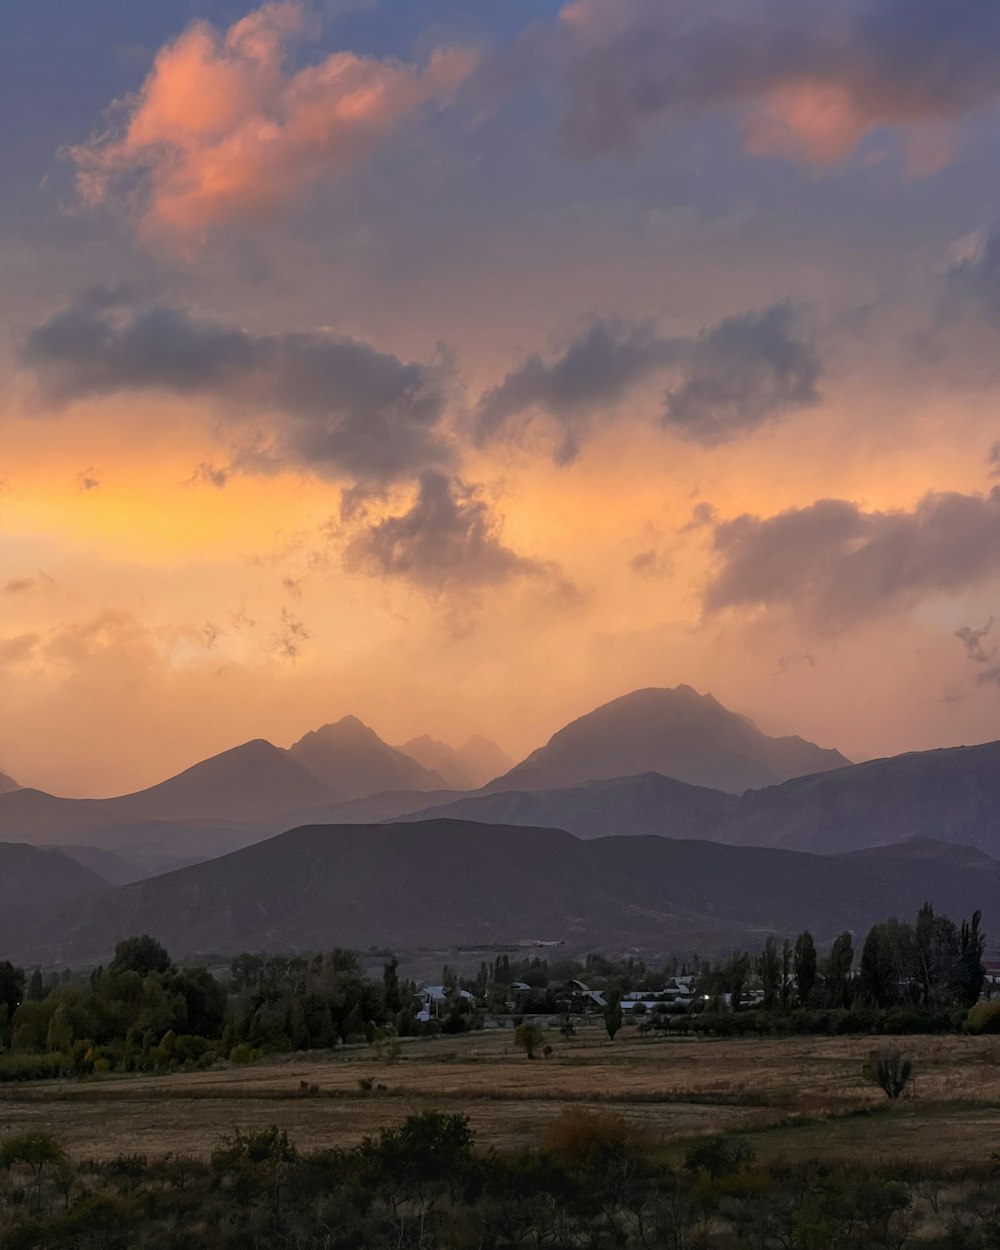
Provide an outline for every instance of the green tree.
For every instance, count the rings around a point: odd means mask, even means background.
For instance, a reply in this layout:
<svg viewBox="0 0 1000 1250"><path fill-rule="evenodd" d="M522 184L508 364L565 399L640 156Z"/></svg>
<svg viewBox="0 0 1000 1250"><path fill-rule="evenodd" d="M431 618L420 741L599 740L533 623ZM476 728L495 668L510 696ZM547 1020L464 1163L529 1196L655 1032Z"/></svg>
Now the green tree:
<svg viewBox="0 0 1000 1250"><path fill-rule="evenodd" d="M960 1002L967 1007L973 1006L979 999L985 979L985 969L983 963L983 955L985 947L985 935L980 931L981 913L978 909L973 915L971 922L962 921L960 936L960 975L956 988Z"/></svg>
<svg viewBox="0 0 1000 1250"><path fill-rule="evenodd" d="M386 1009L394 1014L402 1009L398 972L398 960L394 957L385 964L383 970L383 995Z"/></svg>
<svg viewBox="0 0 1000 1250"><path fill-rule="evenodd" d="M147 934L136 937L125 939L117 944L114 958L110 966L112 971L135 971L144 977L154 973L169 973L173 966L169 954L159 941Z"/></svg>
<svg viewBox="0 0 1000 1250"><path fill-rule="evenodd" d="M613 1041L623 1022L620 990L611 990L608 995L603 1012L603 1019L609 1039Z"/></svg>
<svg viewBox="0 0 1000 1250"><path fill-rule="evenodd" d="M544 1036L541 1030L532 1022L526 1022L517 1026L514 1032L514 1041L516 1046L523 1050L529 1060L534 1058L535 1050L544 1042Z"/></svg>
<svg viewBox="0 0 1000 1250"><path fill-rule="evenodd" d="M25 978L23 970L14 966L10 961L0 961L0 1044L9 1045L12 1019L22 1000L24 992Z"/></svg>
<svg viewBox="0 0 1000 1250"><path fill-rule="evenodd" d="M27 999L32 1002L40 1002L45 998L46 994L42 976L40 969L36 967L28 983L27 995Z"/></svg>
<svg viewBox="0 0 1000 1250"><path fill-rule="evenodd" d="M853 936L848 932L844 932L835 939L829 955L823 966L824 995L829 1006L840 1008L847 1007L850 996L850 980L854 957Z"/></svg>
<svg viewBox="0 0 1000 1250"><path fill-rule="evenodd" d="M789 1004L791 985L792 953L792 947L790 941L786 938L783 943L782 952L782 964L780 997L782 1010L787 1011Z"/></svg>
<svg viewBox="0 0 1000 1250"><path fill-rule="evenodd" d="M814 939L808 930L800 934L795 943L794 952L794 970L799 1006L806 1006L816 982L817 974L817 954Z"/></svg>
<svg viewBox="0 0 1000 1250"><path fill-rule="evenodd" d="M773 935L769 935L761 952L756 961L756 971L761 981L763 992L763 1008L771 1011L776 1007L780 990L782 966L776 940Z"/></svg>

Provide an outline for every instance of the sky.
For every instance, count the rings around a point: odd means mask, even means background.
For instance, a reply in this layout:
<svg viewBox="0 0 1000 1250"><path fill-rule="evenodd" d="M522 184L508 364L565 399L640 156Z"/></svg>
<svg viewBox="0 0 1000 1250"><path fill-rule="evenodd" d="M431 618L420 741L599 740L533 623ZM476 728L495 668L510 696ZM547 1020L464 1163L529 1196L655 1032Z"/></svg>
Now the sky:
<svg viewBox="0 0 1000 1250"><path fill-rule="evenodd" d="M797 733L858 759L1000 738L1000 7L988 0L503 0L279 0L254 8L234 1L6 0L0 70L0 771L51 792L89 797L137 789L251 737L286 745L316 726L353 713L394 744L426 732L455 744L481 732L520 757L573 717L636 687L693 684L772 733Z"/></svg>

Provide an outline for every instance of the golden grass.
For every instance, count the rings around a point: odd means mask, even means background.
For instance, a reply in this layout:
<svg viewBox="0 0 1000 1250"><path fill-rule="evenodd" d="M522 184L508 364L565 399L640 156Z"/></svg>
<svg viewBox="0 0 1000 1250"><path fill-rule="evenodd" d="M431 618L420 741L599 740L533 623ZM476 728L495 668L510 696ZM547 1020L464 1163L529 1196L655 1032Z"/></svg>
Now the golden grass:
<svg viewBox="0 0 1000 1250"><path fill-rule="evenodd" d="M235 1129L279 1124L304 1148L350 1145L413 1112L428 1108L467 1114L481 1144L502 1149L534 1147L566 1103L615 1112L670 1144L703 1132L748 1132L762 1157L876 1157L966 1163L982 1163L1000 1142L1000 1043L989 1038L929 1037L900 1039L810 1038L724 1041L640 1038L628 1028L613 1043L595 1026L567 1041L551 1032L552 1057L527 1061L506 1031L406 1043L396 1063L381 1061L370 1047L348 1048L323 1057L285 1057L251 1067L164 1076L134 1076L0 1086L0 1135L38 1128L56 1133L75 1157L104 1159L124 1152L208 1154L219 1136ZM899 1046L916 1060L915 1092L885 1114L856 1114L885 1106L884 1095L862 1075L866 1057L879 1045ZM369 1076L387 1088L363 1092L358 1080Z"/></svg>

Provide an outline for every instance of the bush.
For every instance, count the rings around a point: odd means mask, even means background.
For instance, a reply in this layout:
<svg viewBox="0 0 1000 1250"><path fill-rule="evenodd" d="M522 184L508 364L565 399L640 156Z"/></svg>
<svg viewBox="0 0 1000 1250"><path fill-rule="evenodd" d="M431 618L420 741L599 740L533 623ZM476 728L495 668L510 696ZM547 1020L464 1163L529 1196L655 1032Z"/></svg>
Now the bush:
<svg viewBox="0 0 1000 1250"><path fill-rule="evenodd" d="M685 1170L691 1172L705 1172L715 1180L731 1176L754 1161L755 1153L749 1143L735 1138L718 1135L706 1138L691 1145L685 1154L684 1163Z"/></svg>
<svg viewBox="0 0 1000 1250"><path fill-rule="evenodd" d="M873 1078L890 1100L897 1100L905 1089L913 1074L913 1065L911 1060L898 1051L880 1051L875 1054L872 1072Z"/></svg>
<svg viewBox="0 0 1000 1250"><path fill-rule="evenodd" d="M965 1019L964 1026L967 1031L975 1033L1000 1033L1000 1000L988 1000L976 1004L969 1009Z"/></svg>
<svg viewBox="0 0 1000 1250"><path fill-rule="evenodd" d="M621 1117L610 1113L595 1113L579 1107L565 1108L556 1120L546 1130L543 1147L545 1152L564 1166L590 1170L614 1159L639 1155L645 1144L644 1138Z"/></svg>

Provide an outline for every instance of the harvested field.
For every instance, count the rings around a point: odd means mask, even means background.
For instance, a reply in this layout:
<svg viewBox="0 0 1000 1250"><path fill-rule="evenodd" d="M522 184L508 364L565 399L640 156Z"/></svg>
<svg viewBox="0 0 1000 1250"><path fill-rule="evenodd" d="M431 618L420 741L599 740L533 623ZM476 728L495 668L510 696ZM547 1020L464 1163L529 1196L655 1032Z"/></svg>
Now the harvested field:
<svg viewBox="0 0 1000 1250"><path fill-rule="evenodd" d="M126 1152L207 1154L220 1136L239 1128L279 1125L303 1148L348 1145L421 1109L468 1114L480 1144L503 1150L538 1145L547 1126L568 1103L615 1112L679 1149L686 1138L710 1132L746 1132L763 1158L857 1158L860 1153L895 1160L983 1163L1000 1140L1000 1041L960 1037L704 1040L640 1038L628 1027L613 1044L594 1026L565 1041L554 1029L548 1036L554 1054L529 1061L514 1048L510 1031L407 1042L396 1062L385 1062L370 1047L346 1048L328 1055L277 1059L251 1067L158 1076L121 1076L0 1086L0 1120L4 1134L42 1128L57 1135L75 1157L105 1159ZM862 1073L867 1056L879 1045L907 1050L917 1064L913 1093L892 1108Z"/></svg>

